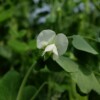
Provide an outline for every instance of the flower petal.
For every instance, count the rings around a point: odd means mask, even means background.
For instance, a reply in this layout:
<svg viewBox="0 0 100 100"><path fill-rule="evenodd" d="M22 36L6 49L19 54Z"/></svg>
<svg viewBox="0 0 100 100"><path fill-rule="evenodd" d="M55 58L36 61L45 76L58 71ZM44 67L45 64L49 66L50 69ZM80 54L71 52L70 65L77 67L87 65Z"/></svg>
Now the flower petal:
<svg viewBox="0 0 100 100"><path fill-rule="evenodd" d="M51 43L54 39L56 35L57 34L53 31L48 29L49 30L44 30L41 32L40 33L37 38L37 47L40 49Z"/></svg>
<svg viewBox="0 0 100 100"><path fill-rule="evenodd" d="M45 49L43 53L43 55L47 52L51 52L56 55L58 56L58 52L56 47L55 44L52 44L48 45Z"/></svg>
<svg viewBox="0 0 100 100"><path fill-rule="evenodd" d="M63 55L66 51L68 46L68 40L66 36L63 34L61 33L57 35L55 39L55 44L57 48L58 52L59 55Z"/></svg>

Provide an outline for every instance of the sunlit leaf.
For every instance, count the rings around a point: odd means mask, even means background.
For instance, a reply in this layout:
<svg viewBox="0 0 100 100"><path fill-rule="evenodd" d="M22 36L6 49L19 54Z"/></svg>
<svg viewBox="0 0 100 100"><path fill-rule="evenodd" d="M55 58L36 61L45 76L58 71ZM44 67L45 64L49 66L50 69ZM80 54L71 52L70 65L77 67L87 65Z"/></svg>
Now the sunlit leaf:
<svg viewBox="0 0 100 100"><path fill-rule="evenodd" d="M81 37L82 36L77 35L75 35L74 34L72 43L73 45L76 49L84 51L90 53L95 54L99 54L85 41L86 40Z"/></svg>
<svg viewBox="0 0 100 100"><path fill-rule="evenodd" d="M78 70L78 66L75 62L70 59L66 57L61 56L61 58L60 56L57 60L56 58L56 61L65 71L70 72L76 72Z"/></svg>
<svg viewBox="0 0 100 100"><path fill-rule="evenodd" d="M93 73L93 72L88 71L90 70L85 69L81 68L83 69L79 69L78 72L77 72L73 74L72 73L73 79L74 81L75 79L75 81L79 87L82 92L84 93L88 93L92 90L93 90L100 94L100 83L99 82Z"/></svg>
<svg viewBox="0 0 100 100"><path fill-rule="evenodd" d="M4 12L4 9L1 13L0 11L0 22L1 22L8 19L8 18L12 17L12 16L14 13L14 8L13 8L6 10Z"/></svg>
<svg viewBox="0 0 100 100"><path fill-rule="evenodd" d="M21 38L25 36L26 35L26 31L24 30L22 30L18 32L17 30L13 29L12 28L9 32L12 38Z"/></svg>
<svg viewBox="0 0 100 100"><path fill-rule="evenodd" d="M29 48L27 44L23 42L16 40L9 40L8 45L14 50L21 53L22 52L26 52Z"/></svg>

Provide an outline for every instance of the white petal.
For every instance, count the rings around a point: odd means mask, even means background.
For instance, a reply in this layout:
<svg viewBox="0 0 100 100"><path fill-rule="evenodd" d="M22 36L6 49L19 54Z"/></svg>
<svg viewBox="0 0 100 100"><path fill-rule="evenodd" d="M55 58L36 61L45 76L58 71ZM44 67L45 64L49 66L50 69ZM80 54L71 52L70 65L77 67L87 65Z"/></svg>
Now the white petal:
<svg viewBox="0 0 100 100"><path fill-rule="evenodd" d="M37 38L37 47L40 49L51 43L52 43L52 42L54 39L56 35L54 31L47 29L49 30L44 30L41 32L40 33Z"/></svg>
<svg viewBox="0 0 100 100"><path fill-rule="evenodd" d="M54 44L53 50L53 54L57 55L58 57L58 52L56 46Z"/></svg>
<svg viewBox="0 0 100 100"><path fill-rule="evenodd" d="M43 55L47 52L51 52L56 55L58 56L58 52L56 47L55 44L50 44L52 45L48 45L45 49L43 53Z"/></svg>
<svg viewBox="0 0 100 100"><path fill-rule="evenodd" d="M57 35L55 39L55 44L57 48L58 52L59 55L63 55L66 51L68 46L68 40L66 36L63 34L61 33Z"/></svg>

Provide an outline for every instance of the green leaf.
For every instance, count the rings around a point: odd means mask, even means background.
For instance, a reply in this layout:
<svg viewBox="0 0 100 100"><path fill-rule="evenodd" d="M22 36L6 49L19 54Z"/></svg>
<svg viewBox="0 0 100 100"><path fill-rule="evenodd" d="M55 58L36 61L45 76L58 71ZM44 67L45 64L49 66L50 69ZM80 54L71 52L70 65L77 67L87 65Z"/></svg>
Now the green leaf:
<svg viewBox="0 0 100 100"><path fill-rule="evenodd" d="M72 75L73 80L75 80L75 81L79 87L82 92L84 93L88 93L92 90L93 90L100 94L100 84L94 74L95 73L88 71L90 70L84 69L79 69L78 72L77 72L73 74Z"/></svg>
<svg viewBox="0 0 100 100"><path fill-rule="evenodd" d="M26 30L23 30L19 31L19 38L20 38L24 37L27 33L27 31Z"/></svg>
<svg viewBox="0 0 100 100"><path fill-rule="evenodd" d="M74 34L72 43L73 45L76 49L84 51L90 53L95 54L99 54L85 41L81 36L77 35L75 35Z"/></svg>
<svg viewBox="0 0 100 100"><path fill-rule="evenodd" d="M78 70L78 66L75 62L70 59L66 57L61 56L57 59L56 60L56 61L65 71L70 72L76 72Z"/></svg>
<svg viewBox="0 0 100 100"><path fill-rule="evenodd" d="M54 23L57 17L54 11L52 12L48 15L47 14L46 20L47 18L47 22Z"/></svg>
<svg viewBox="0 0 100 100"><path fill-rule="evenodd" d="M12 40L14 39L10 40L9 39L8 44L9 46L16 51L20 53L25 52L29 49L28 45L26 43L16 40Z"/></svg>
<svg viewBox="0 0 100 100"><path fill-rule="evenodd" d="M11 38L21 38L25 36L26 35L26 31L24 30L18 31L14 28L14 24L11 30L10 28L9 34L11 35Z"/></svg>
<svg viewBox="0 0 100 100"><path fill-rule="evenodd" d="M17 73L17 72L13 70L14 71L10 71L7 73L5 75L1 80L0 78L0 100L16 100L16 98L17 94L21 79L19 73Z"/></svg>
<svg viewBox="0 0 100 100"><path fill-rule="evenodd" d="M36 41L34 40L30 40L28 44L29 48L33 50L37 48L36 43Z"/></svg>
<svg viewBox="0 0 100 100"><path fill-rule="evenodd" d="M12 9L4 10L1 12L0 13L0 22L4 21L13 16L14 10L14 8L10 8Z"/></svg>
<svg viewBox="0 0 100 100"><path fill-rule="evenodd" d="M30 100L35 93L36 92L36 88L32 86L26 86L23 91L22 98L20 99L25 100Z"/></svg>
<svg viewBox="0 0 100 100"><path fill-rule="evenodd" d="M0 55L4 57L9 59L10 57L11 59L12 54L9 48L4 46L0 46Z"/></svg>

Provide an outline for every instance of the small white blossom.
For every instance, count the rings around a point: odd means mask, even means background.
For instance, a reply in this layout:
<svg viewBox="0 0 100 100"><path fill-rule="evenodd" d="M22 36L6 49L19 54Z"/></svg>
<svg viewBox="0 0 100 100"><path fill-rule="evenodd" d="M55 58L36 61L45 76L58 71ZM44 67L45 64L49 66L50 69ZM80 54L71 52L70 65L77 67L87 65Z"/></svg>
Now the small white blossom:
<svg viewBox="0 0 100 100"><path fill-rule="evenodd" d="M57 35L56 34L54 31L50 30L44 30L41 32L40 33L37 38L37 47L40 49L44 49L43 54L41 55L45 55L46 52L50 52L53 53L53 59L57 58L65 53L67 49L68 45L68 41L67 37L63 34L61 33Z"/></svg>

